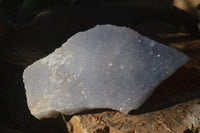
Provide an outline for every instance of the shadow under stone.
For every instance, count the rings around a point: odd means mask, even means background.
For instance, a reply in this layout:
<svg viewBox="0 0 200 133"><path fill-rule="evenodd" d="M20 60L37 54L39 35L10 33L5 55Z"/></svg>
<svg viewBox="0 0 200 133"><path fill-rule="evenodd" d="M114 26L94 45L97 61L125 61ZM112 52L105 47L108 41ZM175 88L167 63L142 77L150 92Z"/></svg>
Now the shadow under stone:
<svg viewBox="0 0 200 133"><path fill-rule="evenodd" d="M199 69L183 67L177 71L170 77L158 86L149 99L141 106L136 110L133 110L128 113L131 115L142 114L144 113L156 111L173 106L174 105L185 102L195 99L200 98L200 81L199 83L200 75L200 71Z"/></svg>

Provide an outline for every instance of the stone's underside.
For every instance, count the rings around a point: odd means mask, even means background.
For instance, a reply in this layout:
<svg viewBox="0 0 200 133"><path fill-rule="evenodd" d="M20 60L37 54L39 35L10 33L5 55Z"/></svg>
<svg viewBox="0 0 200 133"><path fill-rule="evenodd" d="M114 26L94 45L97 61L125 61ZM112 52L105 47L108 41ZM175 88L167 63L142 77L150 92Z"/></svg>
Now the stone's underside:
<svg viewBox="0 0 200 133"><path fill-rule="evenodd" d="M174 49L154 41L126 27L121 27L109 25L99 25L84 32L80 32L71 37L62 47L57 49L52 53L46 57L37 61L25 69L23 76L26 92L28 107L33 115L38 118L47 117L57 112L61 112L68 115L76 113L86 109L103 108L109 108L120 111L126 114L132 109L136 109L144 103L146 99L150 96L156 86L171 75L182 65L188 61L188 57Z"/></svg>

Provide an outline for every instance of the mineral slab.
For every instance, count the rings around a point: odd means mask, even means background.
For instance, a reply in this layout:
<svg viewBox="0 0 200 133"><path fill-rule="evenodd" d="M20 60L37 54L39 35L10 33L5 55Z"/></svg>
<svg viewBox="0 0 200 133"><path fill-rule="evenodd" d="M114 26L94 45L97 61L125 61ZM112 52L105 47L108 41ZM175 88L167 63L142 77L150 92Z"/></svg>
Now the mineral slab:
<svg viewBox="0 0 200 133"><path fill-rule="evenodd" d="M80 32L71 37L70 39L59 48L49 55L35 62L24 70L23 76L26 92L28 106L32 114L37 118L49 117L57 112L61 112L68 115L74 114L87 109L106 108L117 110L126 114L132 109L136 109L144 103L147 98L151 95L157 85L174 73L178 68L189 60L187 56L173 48L171 48L141 35L132 29L125 27L120 27L112 25L98 25L84 32Z"/></svg>

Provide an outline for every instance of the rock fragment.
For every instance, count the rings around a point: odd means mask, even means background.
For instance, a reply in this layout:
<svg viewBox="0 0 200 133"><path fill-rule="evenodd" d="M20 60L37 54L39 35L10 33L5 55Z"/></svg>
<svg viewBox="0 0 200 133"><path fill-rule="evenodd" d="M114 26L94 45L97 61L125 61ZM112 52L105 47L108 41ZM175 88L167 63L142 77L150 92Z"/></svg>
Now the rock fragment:
<svg viewBox="0 0 200 133"><path fill-rule="evenodd" d="M65 43L48 56L37 61L25 69L23 76L25 86L28 105L31 112L36 118L48 117L57 112L61 112L67 115L76 113L87 109L102 108L110 108L127 114L130 110L135 109L142 105L145 101L152 93L155 87L159 85L164 80L174 73L179 67L188 61L188 57L182 53L172 48L166 46L143 36L127 27L120 27L112 25L97 25L97 26L84 32L79 32L73 36Z"/></svg>

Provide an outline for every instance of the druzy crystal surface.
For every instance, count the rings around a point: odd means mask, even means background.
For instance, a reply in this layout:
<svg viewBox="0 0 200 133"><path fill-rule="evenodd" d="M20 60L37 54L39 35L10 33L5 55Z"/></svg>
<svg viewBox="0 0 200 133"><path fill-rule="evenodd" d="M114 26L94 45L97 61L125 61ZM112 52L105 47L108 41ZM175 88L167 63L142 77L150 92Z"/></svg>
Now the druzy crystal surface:
<svg viewBox="0 0 200 133"><path fill-rule="evenodd" d="M80 32L71 37L70 39L59 48L46 57L35 62L24 70L23 78L25 86L28 105L31 112L35 117L40 118L49 116L57 112L61 112L68 115L82 111L86 109L103 108L109 108L120 111L126 114L132 109L136 109L144 103L147 98L151 95L155 87L159 85L164 80L174 73L179 67L188 61L188 57L174 49L143 36L131 29L126 27L120 27L112 25L98 25L84 32Z"/></svg>

